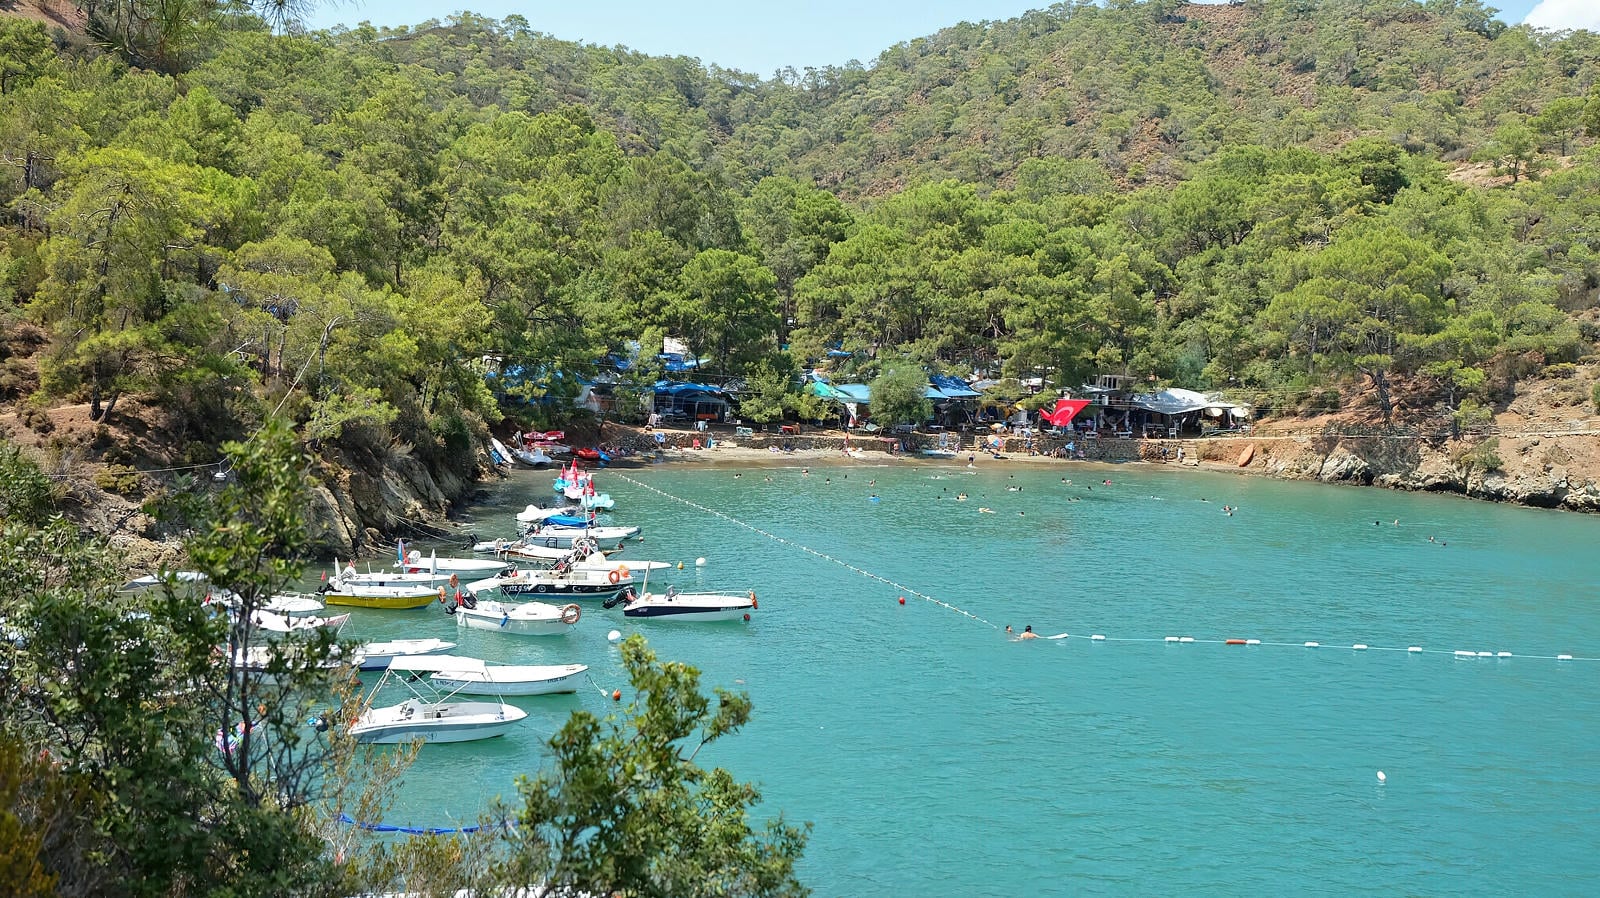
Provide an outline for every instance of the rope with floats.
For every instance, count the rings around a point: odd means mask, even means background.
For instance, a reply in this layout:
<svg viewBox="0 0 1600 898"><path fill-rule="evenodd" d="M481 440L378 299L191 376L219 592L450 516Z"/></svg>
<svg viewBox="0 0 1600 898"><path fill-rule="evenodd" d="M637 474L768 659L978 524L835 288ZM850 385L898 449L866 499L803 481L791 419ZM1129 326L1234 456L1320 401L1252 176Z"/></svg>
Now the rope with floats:
<svg viewBox="0 0 1600 898"><path fill-rule="evenodd" d="M1002 628L992 622L971 612L878 574L863 569L849 562L785 537L733 517L728 514L665 491L618 472L611 471L612 476L644 489L712 516L717 517L783 545L793 548L842 567L864 577L883 583L900 591L905 596L912 596L998 630Z"/></svg>

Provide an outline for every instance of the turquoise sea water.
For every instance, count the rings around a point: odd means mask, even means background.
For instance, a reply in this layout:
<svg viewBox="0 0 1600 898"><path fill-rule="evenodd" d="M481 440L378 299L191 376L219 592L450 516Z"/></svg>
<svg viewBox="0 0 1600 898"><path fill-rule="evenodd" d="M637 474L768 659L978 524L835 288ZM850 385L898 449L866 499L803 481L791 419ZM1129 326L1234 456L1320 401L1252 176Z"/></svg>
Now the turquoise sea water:
<svg viewBox="0 0 1600 898"><path fill-rule="evenodd" d="M457 628L437 607L415 612L357 611L347 637L439 636L461 642L456 652L508 663L587 663L597 687L573 695L512 700L531 713L520 733L484 743L426 746L390 822L441 825L472 819L487 797L512 794L514 777L542 763L542 742L574 708L613 711L607 691L628 688L606 631L645 632L659 655L699 666L705 685L747 689L756 703L753 724L700 756L763 788L761 811L815 824L800 874L819 896L1150 894L1439 893L1492 889L1520 894L1595 894L1600 877L1600 662L1528 656L1600 657L1600 519L1408 494L1132 466L1009 466L982 462L840 467L702 468L672 465L600 473L596 486L617 498L616 518L643 526L646 539L621 556L688 563L664 580L687 588L756 589L761 606L751 624L635 623L591 604L570 637L521 638ZM479 537L510 535L514 512L549 493L550 474L517 473L471 514ZM960 608L971 618L895 588L626 482L618 474L717 510ZM1007 624L1075 638L1013 642L998 629ZM1513 652L1514 658L1454 659L1456 649ZM1290 645L1221 646L1227 637Z"/></svg>

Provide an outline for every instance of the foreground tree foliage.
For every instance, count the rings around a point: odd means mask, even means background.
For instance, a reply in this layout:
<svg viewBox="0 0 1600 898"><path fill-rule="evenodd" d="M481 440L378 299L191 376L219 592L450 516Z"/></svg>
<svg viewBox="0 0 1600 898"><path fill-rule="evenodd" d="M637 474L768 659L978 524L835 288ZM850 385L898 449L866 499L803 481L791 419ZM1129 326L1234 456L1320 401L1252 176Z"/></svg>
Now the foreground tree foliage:
<svg viewBox="0 0 1600 898"><path fill-rule="evenodd" d="M503 886L544 883L539 895L562 896L611 894L689 898L704 896L799 896L809 893L793 876L810 827L792 827L780 817L755 830L748 815L761 796L754 786L737 782L726 769L701 769L694 761L703 747L737 731L750 719L751 705L747 695L716 689L714 701L700 692L698 670L677 662L660 662L637 633L621 643L622 657L636 695L624 718L601 719L579 710L550 741L553 765L519 784L523 806L513 810L516 826L508 830L511 854L494 871Z"/></svg>
<svg viewBox="0 0 1600 898"><path fill-rule="evenodd" d="M166 502L165 515L188 529L187 558L208 580L200 585L171 582L139 592L118 592L121 575L106 547L54 513L55 492L47 478L9 445L0 443L0 562L15 580L0 595L0 686L11 699L0 727L0 891L7 895L120 896L325 896L462 886L548 884L548 894L720 895L805 895L793 874L807 831L774 819L758 834L747 817L760 794L722 769L704 770L694 763L700 748L743 727L751 715L748 697L718 690L715 702L698 692L698 672L680 663L659 663L638 636L622 645L637 698L624 721L577 712L551 743L554 765L521 785L524 801L504 839L452 845L436 839L389 845L336 819L381 820L416 749L384 753L360 746L337 723L324 734L307 720L348 720L357 712L359 684L324 663L339 648L324 630L308 636L266 634L254 612L300 572L306 459L280 420L246 443L229 445L230 483L214 492L198 485ZM274 650L264 670L229 663L230 658L262 643ZM206 602L228 590L235 614Z"/></svg>

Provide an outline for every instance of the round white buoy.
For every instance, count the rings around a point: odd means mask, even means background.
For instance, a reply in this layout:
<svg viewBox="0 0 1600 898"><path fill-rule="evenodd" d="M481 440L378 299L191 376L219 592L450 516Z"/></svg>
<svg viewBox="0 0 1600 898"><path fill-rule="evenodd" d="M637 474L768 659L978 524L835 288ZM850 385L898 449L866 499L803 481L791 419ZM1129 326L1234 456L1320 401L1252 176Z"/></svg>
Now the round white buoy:
<svg viewBox="0 0 1600 898"><path fill-rule="evenodd" d="M1386 783L1386 775L1383 770L1379 770L1376 774L1377 779L1380 784Z"/></svg>
<svg viewBox="0 0 1600 898"><path fill-rule="evenodd" d="M698 557L695 562L696 567L704 567L707 563L707 559L704 557Z"/></svg>
<svg viewBox="0 0 1600 898"><path fill-rule="evenodd" d="M608 642L616 642L620 640L622 634L617 630L611 630L607 635Z"/></svg>

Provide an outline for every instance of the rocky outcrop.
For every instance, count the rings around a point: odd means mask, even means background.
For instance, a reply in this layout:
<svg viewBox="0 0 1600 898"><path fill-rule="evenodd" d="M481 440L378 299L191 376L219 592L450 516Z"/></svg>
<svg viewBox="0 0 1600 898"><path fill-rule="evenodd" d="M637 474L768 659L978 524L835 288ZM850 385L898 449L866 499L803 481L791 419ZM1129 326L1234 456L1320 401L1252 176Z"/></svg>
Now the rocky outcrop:
<svg viewBox="0 0 1600 898"><path fill-rule="evenodd" d="M1248 440L1259 447L1248 469L1286 479L1370 485L1403 490L1455 493L1474 498L1538 507L1592 512L1600 510L1600 472L1578 473L1571 461L1595 450L1597 436L1586 432L1544 433L1536 437L1503 437L1490 444L1482 440L1431 440L1407 434L1286 436L1254 435ZM1244 441L1237 439L1198 440L1195 450L1207 461L1224 463L1237 455Z"/></svg>
<svg viewBox="0 0 1600 898"><path fill-rule="evenodd" d="M379 465L352 464L347 458L325 466L313 488L306 512L308 534L314 554L349 557L388 543L392 536L436 535L451 529L446 516L452 507L472 496L477 484L448 470L436 471L409 454L394 453ZM486 451L479 447L476 453L480 475L492 476L493 466L489 463Z"/></svg>

